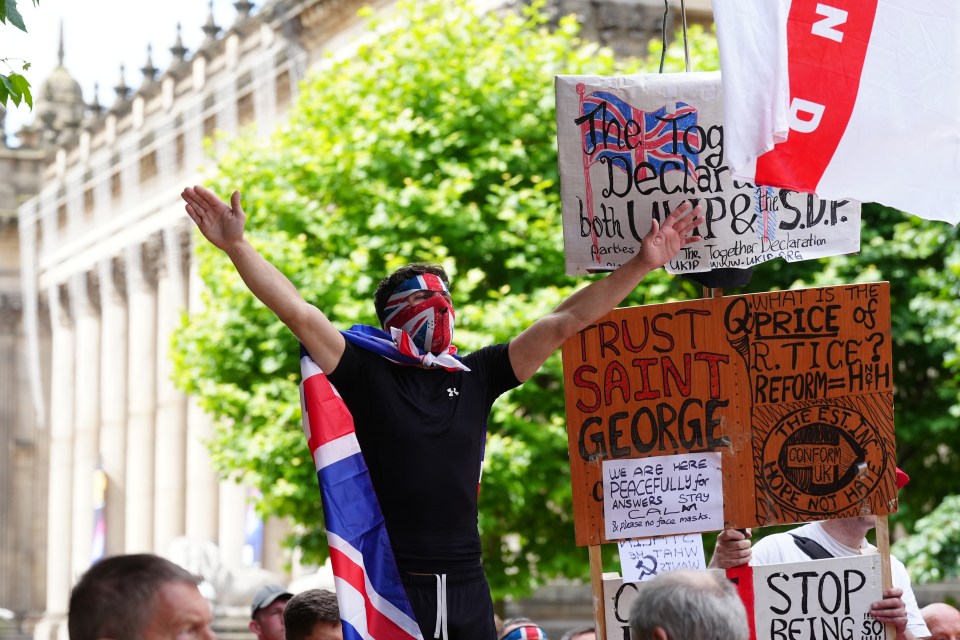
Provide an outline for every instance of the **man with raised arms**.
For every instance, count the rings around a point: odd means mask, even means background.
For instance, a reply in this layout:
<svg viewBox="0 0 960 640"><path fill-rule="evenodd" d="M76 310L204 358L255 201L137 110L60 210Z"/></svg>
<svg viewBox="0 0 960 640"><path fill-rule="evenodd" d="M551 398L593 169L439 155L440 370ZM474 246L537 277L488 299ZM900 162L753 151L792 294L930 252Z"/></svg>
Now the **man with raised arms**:
<svg viewBox="0 0 960 640"><path fill-rule="evenodd" d="M411 264L382 280L373 298L382 329L358 326L341 333L320 309L304 301L291 282L253 248L244 237L245 216L238 191L228 204L199 185L183 190L186 210L208 241L227 254L250 291L285 323L336 388L353 416L358 440L369 470L404 586L424 637L491 640L496 637L492 604L480 557L481 547L477 524L477 486L486 424L494 399L528 379L565 340L608 313L638 285L645 275L673 258L684 245L700 239L690 234L703 220L700 209L684 202L643 238L639 253L614 272L572 294L551 313L539 319L506 344L491 345L459 359L452 341L455 314L446 273L437 265ZM390 361L368 349L370 341L389 342L398 355ZM397 366L397 359L414 366Z"/></svg>

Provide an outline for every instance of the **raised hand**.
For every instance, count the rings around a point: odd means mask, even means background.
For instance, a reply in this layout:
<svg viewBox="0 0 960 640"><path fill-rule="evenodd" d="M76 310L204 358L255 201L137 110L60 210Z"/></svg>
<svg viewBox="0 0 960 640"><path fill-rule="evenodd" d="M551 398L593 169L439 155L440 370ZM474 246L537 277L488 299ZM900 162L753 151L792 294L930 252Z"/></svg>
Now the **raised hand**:
<svg viewBox="0 0 960 640"><path fill-rule="evenodd" d="M181 196L185 202L186 212L197 225L204 237L218 248L225 251L242 239L245 221L245 215L241 207L239 190L233 192L229 206L211 191L198 185L183 190Z"/></svg>
<svg viewBox="0 0 960 640"><path fill-rule="evenodd" d="M645 266L652 270L661 267L674 257L684 245L699 241L701 236L690 235L693 229L699 224L703 223L704 219L701 214L702 206L691 207L688 202L684 201L666 217L662 225L657 220L653 218L651 229L641 242L641 260Z"/></svg>

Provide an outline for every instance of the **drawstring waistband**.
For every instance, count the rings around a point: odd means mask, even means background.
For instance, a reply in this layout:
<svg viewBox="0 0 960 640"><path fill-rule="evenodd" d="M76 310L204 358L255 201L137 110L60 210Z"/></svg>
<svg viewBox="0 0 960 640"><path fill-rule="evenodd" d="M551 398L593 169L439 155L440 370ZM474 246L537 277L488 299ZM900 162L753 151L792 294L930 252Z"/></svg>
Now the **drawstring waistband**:
<svg viewBox="0 0 960 640"><path fill-rule="evenodd" d="M449 586L455 590L463 586L485 581L482 568L478 567L462 571L455 570L442 573L431 573L427 571L420 573L401 572L400 577L403 584L419 590L422 594L431 588L435 589L436 601L436 624L433 636L434 640L450 640L448 633L448 597L447 590Z"/></svg>
<svg viewBox="0 0 960 640"><path fill-rule="evenodd" d="M436 579L437 595L437 617L434 635L434 639L441 639L449 640L447 629L447 574L433 574Z"/></svg>

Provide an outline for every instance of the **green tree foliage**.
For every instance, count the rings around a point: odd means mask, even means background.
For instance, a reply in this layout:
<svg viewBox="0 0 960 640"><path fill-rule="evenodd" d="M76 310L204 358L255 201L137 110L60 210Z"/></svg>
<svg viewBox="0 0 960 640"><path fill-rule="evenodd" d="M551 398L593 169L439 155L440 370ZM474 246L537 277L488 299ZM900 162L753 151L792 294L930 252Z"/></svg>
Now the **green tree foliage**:
<svg viewBox="0 0 960 640"><path fill-rule="evenodd" d="M10 100L18 107L22 100L32 109L33 101L29 83L25 76L14 71L10 61L20 59L0 58L11 71L8 75L0 73L0 106L5 106ZM17 0L1 0L0 5L0 23L9 24L25 32L26 27L22 17L17 8ZM30 63L20 60L21 71L27 71L30 67ZM39 6L39 0L32 0L34 6Z"/></svg>
<svg viewBox="0 0 960 640"><path fill-rule="evenodd" d="M920 582L934 582L960 578L960 494L947 497L934 511L916 521L916 533L908 538L898 541L893 547L893 553L904 562L913 580Z"/></svg>
<svg viewBox="0 0 960 640"><path fill-rule="evenodd" d="M330 62L304 83L287 125L266 140L249 134L232 141L209 185L223 195L242 189L250 241L341 328L356 322L376 323L371 295L379 277L414 258L442 262L454 279L453 296L458 311L456 341L464 352L511 337L550 310L582 282L564 276L557 164L553 79L556 74L617 74L658 68L659 46L646 63L617 64L609 52L581 41L572 19L549 32L539 4L519 15L478 14L466 0L431 0L402 4L397 29L385 31L351 58ZM300 428L298 347L291 333L247 291L224 256L202 241L198 250L200 274L206 284L203 311L186 318L175 338L176 381L219 420L210 450L219 472L261 490L260 512L294 521L291 543L302 547L307 560L322 561L327 551L313 463ZM481 497L480 525L486 566L495 597L521 593L552 576L587 577L586 551L574 546L560 360L554 355L533 379L497 401L490 423ZM750 291L888 278L894 282L894 356L904 364L897 373L898 429L904 466L916 474L933 448L933 434L949 432L948 413L958 407L956 340L953 336L953 387L943 361L953 310L939 274L949 228L922 223L891 210L867 208L862 255L794 265L776 262L757 267ZM699 286L661 272L652 273L626 303L643 304L700 296ZM693 69L717 68L716 42L696 27L691 32ZM668 48L668 70L682 70L682 42ZM931 298L923 304L913 290L924 282ZM926 328L933 316L941 319L938 338ZM960 466L948 455L943 468Z"/></svg>

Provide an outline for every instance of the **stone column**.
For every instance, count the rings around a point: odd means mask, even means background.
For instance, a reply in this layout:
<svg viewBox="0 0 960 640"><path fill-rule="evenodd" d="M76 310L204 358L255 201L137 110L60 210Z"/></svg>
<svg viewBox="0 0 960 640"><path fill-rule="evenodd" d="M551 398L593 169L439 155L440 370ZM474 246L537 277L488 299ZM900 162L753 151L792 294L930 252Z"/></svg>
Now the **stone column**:
<svg viewBox="0 0 960 640"><path fill-rule="evenodd" d="M273 518L268 518L264 523L263 552L261 562L261 566L268 571L280 574L287 574L287 568L291 561L290 552L283 547L283 540L291 533L291 527L287 519Z"/></svg>
<svg viewBox="0 0 960 640"><path fill-rule="evenodd" d="M154 455L156 404L157 290L153 271L155 244L132 245L125 249L125 265L128 307L127 411L126 499L124 528L126 552L154 552L154 499L155 459Z"/></svg>
<svg viewBox="0 0 960 640"><path fill-rule="evenodd" d="M83 272L72 276L69 284L74 320L76 342L75 347L75 427L74 432L72 548L71 558L74 578L78 577L91 565L94 520L93 515L93 499L94 473L98 464L100 380L100 324L98 295L95 282L91 281L90 274Z"/></svg>
<svg viewBox="0 0 960 640"><path fill-rule="evenodd" d="M157 373L156 456L154 538L154 547L159 554L168 553L169 544L174 538L185 534L186 443L186 397L174 385L172 379L173 372L170 345L172 335L179 323L180 314L187 306L182 277L180 232L176 226L163 230L163 256L160 260L157 281L157 338L156 357Z"/></svg>
<svg viewBox="0 0 960 640"><path fill-rule="evenodd" d="M212 467L206 443L213 434L213 420L201 407L197 397L191 395L188 399L187 416L187 473L186 506L186 530L188 536L216 542L218 538L219 514L219 481ZM203 283L199 275L197 261L188 248L184 253L189 263L187 270L188 308L191 315L201 312L203 308L202 294Z"/></svg>
<svg viewBox="0 0 960 640"><path fill-rule="evenodd" d="M106 525L106 555L122 554L125 550L125 526L127 427L127 406L128 326L123 261L114 259L105 259L98 263L101 301L101 374L100 397L101 424L100 433L100 463L107 480L105 513Z"/></svg>
<svg viewBox="0 0 960 640"><path fill-rule="evenodd" d="M233 569L244 566L243 557L243 550L245 539L246 489L231 480L225 480L220 483L218 544L220 548L222 561L226 568Z"/></svg>
<svg viewBox="0 0 960 640"><path fill-rule="evenodd" d="M73 478L74 387L75 381L74 369L75 339L74 328L71 320L69 300L59 285L55 285L48 291L52 336L52 356L54 364L52 368L49 423L50 437L48 507L46 613L37 631L39 639L42 631L52 637L65 622L71 586L73 582L71 555L72 548L70 532L72 528L71 485Z"/></svg>

